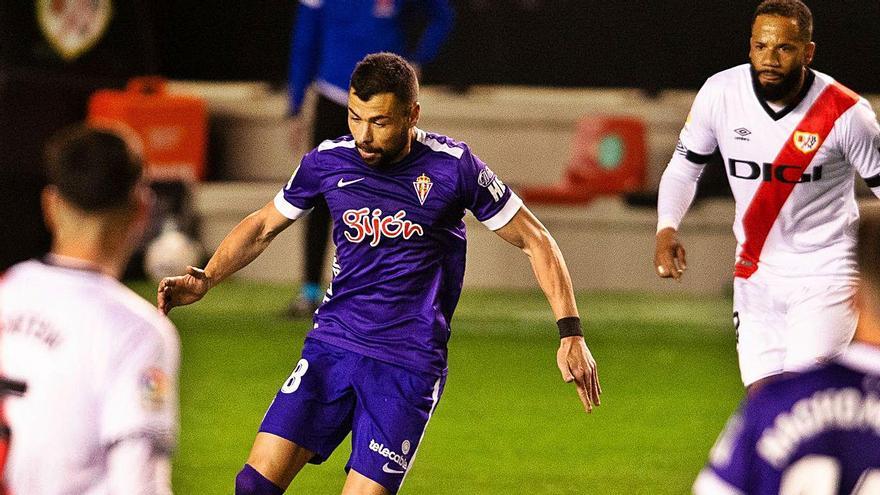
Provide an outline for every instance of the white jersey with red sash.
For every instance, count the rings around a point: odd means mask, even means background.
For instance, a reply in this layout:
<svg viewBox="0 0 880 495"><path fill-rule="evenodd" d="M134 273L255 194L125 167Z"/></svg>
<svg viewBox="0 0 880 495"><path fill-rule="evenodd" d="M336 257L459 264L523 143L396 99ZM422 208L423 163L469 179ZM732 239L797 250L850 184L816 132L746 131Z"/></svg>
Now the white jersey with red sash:
<svg viewBox="0 0 880 495"><path fill-rule="evenodd" d="M733 313L742 382L748 385L770 375L800 370L840 354L851 339L858 316L850 303L857 275L855 249L858 212L854 191L856 172L880 196L880 128L868 102L824 74L808 69L802 91L787 108L775 108L759 96L749 64L714 74L699 91L673 157L661 179L658 202L658 229L678 227L694 196L699 175L715 149L720 151L736 204L733 228L738 244L736 252Z"/></svg>
<svg viewBox="0 0 880 495"><path fill-rule="evenodd" d="M735 272L737 277L747 278L759 270L781 277L820 276L842 279L855 279L857 275L854 259L855 235L858 213L854 192L855 174L862 176L876 194L880 194L880 129L869 103L825 74L808 69L803 90L792 104L785 108L774 108L756 94L749 64L745 64L716 74L707 81L696 98L673 159L664 175L659 206L659 228L678 226L694 195L664 194L677 180L694 181L716 148L720 151L736 203L734 231L738 244Z"/></svg>

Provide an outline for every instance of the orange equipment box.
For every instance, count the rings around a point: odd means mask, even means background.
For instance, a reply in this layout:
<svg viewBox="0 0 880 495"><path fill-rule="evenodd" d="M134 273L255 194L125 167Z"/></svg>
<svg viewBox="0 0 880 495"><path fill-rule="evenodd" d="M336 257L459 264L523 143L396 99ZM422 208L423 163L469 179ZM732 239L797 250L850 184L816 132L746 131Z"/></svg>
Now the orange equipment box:
<svg viewBox="0 0 880 495"><path fill-rule="evenodd" d="M581 204L589 202L596 196L613 195L638 191L643 187L646 173L646 131L644 122L637 118L622 116L588 116L578 121L571 148L571 156L560 183L547 186L524 186L518 192L526 202L554 204Z"/></svg>
<svg viewBox="0 0 880 495"><path fill-rule="evenodd" d="M91 97L88 110L88 121L97 123L104 121L119 122L125 124L137 133L143 142L145 158L146 176L152 180L176 180L195 181L204 179L206 174L207 120L206 106L203 100L195 96L173 95L166 93L166 80L160 77L141 77L130 80L125 90L98 90Z"/></svg>

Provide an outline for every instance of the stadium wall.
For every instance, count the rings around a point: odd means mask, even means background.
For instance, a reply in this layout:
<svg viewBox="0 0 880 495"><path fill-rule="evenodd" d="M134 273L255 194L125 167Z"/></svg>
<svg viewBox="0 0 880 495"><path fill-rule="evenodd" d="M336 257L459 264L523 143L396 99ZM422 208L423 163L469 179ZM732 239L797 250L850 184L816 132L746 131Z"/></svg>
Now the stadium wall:
<svg viewBox="0 0 880 495"><path fill-rule="evenodd" d="M515 87L480 87L462 96L431 87L424 88L420 99L423 109L420 127L465 141L509 184L549 184L558 181L566 163L575 122L586 114L621 114L641 117L648 126L648 164L646 190L655 190L694 96L692 91L668 91L653 99L631 89L554 89ZM689 272L681 284L658 280L652 269L653 243L656 217L653 207L628 207L620 197L600 198L587 205L567 207L530 205L560 243L577 289L675 291L698 293L720 293L730 286L735 243L731 230L734 206L730 200L705 200L695 205L683 225L683 239L688 250ZM203 218L203 239L212 251L239 220L268 201L286 181L307 146L299 136L291 136L291 126L285 119L286 97L261 84L215 83L208 84L174 83L173 90L205 96L211 114L214 176L219 181L200 184L195 193L196 206ZM465 284L472 287L529 288L535 283L526 258L468 216L469 250ZM297 225L278 238L263 256L240 274L247 279L295 282L301 271L301 226ZM880 98L872 97L872 105L880 107Z"/></svg>

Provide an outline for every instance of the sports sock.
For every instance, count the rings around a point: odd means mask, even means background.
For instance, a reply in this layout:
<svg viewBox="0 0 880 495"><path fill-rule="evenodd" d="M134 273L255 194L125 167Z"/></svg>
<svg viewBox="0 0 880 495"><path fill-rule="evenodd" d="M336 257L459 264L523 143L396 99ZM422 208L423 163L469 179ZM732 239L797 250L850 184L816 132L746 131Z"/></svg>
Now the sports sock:
<svg viewBox="0 0 880 495"><path fill-rule="evenodd" d="M235 483L235 495L282 495L284 491L263 476L248 464L245 464L242 470L238 473Z"/></svg>
<svg viewBox="0 0 880 495"><path fill-rule="evenodd" d="M301 289L301 296L311 302L319 301L322 297L322 293L321 288L319 284L309 282L304 284Z"/></svg>

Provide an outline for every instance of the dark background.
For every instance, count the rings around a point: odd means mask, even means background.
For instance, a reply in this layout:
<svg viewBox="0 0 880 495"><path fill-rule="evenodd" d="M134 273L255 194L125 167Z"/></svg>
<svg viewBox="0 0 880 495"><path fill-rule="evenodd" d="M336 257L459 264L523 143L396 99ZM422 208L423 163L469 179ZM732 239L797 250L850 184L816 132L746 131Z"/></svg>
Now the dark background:
<svg viewBox="0 0 880 495"><path fill-rule="evenodd" d="M0 245L0 268L46 249L49 240L40 218L38 199L43 183L40 155L43 141L57 129L82 119L90 93L101 87L122 87L130 76L158 73L173 79L230 80L265 80L282 85L286 78L291 31L298 2L294 0L115 0L112 24L96 47L72 63L63 61L52 51L37 26L33 0L0 0ZM462 91L472 84L507 84L553 86L636 87L653 94L667 88L698 88L710 74L746 61L750 20L757 1L691 1L675 0L646 2L595 0L452 0L457 12L456 28L437 60L423 69L425 84L446 84ZM880 1L810 0L816 20L814 37L819 46L814 66L861 93L880 93ZM413 33L424 19L413 19Z"/></svg>
<svg viewBox="0 0 880 495"><path fill-rule="evenodd" d="M514 84L568 86L621 86L653 89L672 88L698 88L709 74L746 61L751 14L758 1L650 1L646 2L595 0L452 0L458 13L455 31L436 62L425 68L425 82L460 85L477 84ZM191 0L159 1L161 17L157 24L163 71L173 77L191 79L251 79L284 80L286 72L289 35L296 4L295 0L268 0L248 2L218 1L214 10L206 11ZM808 2L816 18L815 37L819 47L814 67L831 74L858 92L880 92L880 1L814 0Z"/></svg>
<svg viewBox="0 0 880 495"><path fill-rule="evenodd" d="M746 61L750 18L757 1L690 1L676 0L641 2L597 0L452 0L457 12L456 28L437 61L425 68L426 82L457 85L482 84L514 84L564 86L617 86L649 88L697 88L711 73ZM298 1L294 0L213 1L179 0L115 0L116 17L109 33L94 51L72 65L62 64L43 43L33 18L33 4L27 0L0 1L0 67L36 67L94 76L127 76L134 72L156 70L169 77L182 79L283 81L286 76L290 34ZM808 2L816 17L815 38L819 46L814 67L831 74L858 92L880 92L880 0L813 0Z"/></svg>

